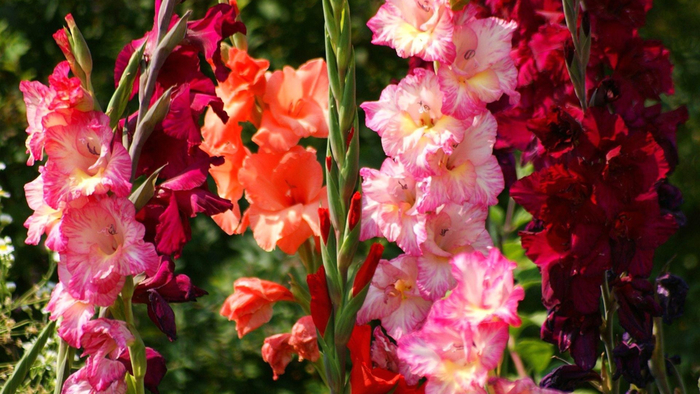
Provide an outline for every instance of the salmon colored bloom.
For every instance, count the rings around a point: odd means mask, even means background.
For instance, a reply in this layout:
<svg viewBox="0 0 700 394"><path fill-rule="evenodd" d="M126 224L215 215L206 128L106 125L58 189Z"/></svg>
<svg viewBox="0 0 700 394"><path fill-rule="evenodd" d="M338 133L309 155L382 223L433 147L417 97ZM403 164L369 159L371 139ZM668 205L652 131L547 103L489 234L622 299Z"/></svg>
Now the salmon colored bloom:
<svg viewBox="0 0 700 394"><path fill-rule="evenodd" d="M312 236L321 236L318 214L319 205L326 205L326 188L322 187L323 179L322 168L316 158L316 151L312 148L305 149L300 146L294 146L290 151L282 153L260 153L254 154L245 159L242 167L238 174L240 182L246 188L246 198L251 205L246 214L255 239L260 247L269 252L277 246L287 254L294 254L302 243Z"/></svg>
<svg viewBox="0 0 700 394"><path fill-rule="evenodd" d="M231 47L228 51L228 59L226 63L227 67L232 70L227 79L219 84L216 90L217 95L221 98L224 104L224 109L230 117L229 123L231 122L235 123L249 121L256 123L251 117L254 111L256 103L256 99L262 100L267 84L265 73L269 66L269 61L264 59L253 59L246 51Z"/></svg>
<svg viewBox="0 0 700 394"><path fill-rule="evenodd" d="M263 360L268 363L269 363L273 370L273 379L276 380L283 374L288 364L292 361L293 357L294 349L289 342L292 334L286 333L281 334L277 334L266 338L261 351Z"/></svg>
<svg viewBox="0 0 700 394"><path fill-rule="evenodd" d="M210 156L222 156L225 160L223 165L209 167L209 171L216 183L219 197L230 200L233 205L232 209L212 216L214 220L227 234L232 235L238 229L241 219L241 214L238 202L243 196L244 187L239 180L238 173L246 157L250 156L250 151L244 146L241 137L242 128L232 116L225 125L213 111L207 111L202 129L203 142L199 147Z"/></svg>
<svg viewBox="0 0 700 394"><path fill-rule="evenodd" d="M254 330L270 320L272 316L272 306L275 302L282 301L293 301L294 297L290 291L283 286L273 282L256 278L239 278L233 283L234 293L227 298L220 311L221 315L235 321L239 338Z"/></svg>
<svg viewBox="0 0 700 394"><path fill-rule="evenodd" d="M292 328L289 340L289 344L293 347L295 352L299 355L299 361L306 359L312 362L314 362L318 360L320 356L317 339L317 331L312 316L308 315L299 319Z"/></svg>
<svg viewBox="0 0 700 394"><path fill-rule="evenodd" d="M285 152L298 143L301 138L308 137L326 138L328 134L328 89L329 85L325 61L321 59L314 59L300 66L298 71L286 66L282 71L276 71L268 75L267 84L263 100L266 106L263 112L260 126L257 133L253 137L253 141L259 145L263 151L272 152Z"/></svg>

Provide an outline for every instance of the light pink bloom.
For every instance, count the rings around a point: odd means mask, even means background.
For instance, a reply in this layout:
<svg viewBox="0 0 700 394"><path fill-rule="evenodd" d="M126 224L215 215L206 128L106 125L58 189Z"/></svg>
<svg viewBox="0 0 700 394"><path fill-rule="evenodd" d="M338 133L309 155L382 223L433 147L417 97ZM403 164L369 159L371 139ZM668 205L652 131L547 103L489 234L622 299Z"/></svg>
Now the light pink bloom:
<svg viewBox="0 0 700 394"><path fill-rule="evenodd" d="M293 358L294 348L288 343L291 337L291 333L284 333L282 334L277 334L266 338L261 351L263 360L269 364L273 370L273 379L277 380L279 376L283 374L287 366Z"/></svg>
<svg viewBox="0 0 700 394"><path fill-rule="evenodd" d="M56 210L61 201L70 201L80 197L96 194L105 194L109 191L121 197L128 196L131 190L129 180L131 173L131 160L126 150L121 143L121 139L116 137L109 126L109 119L105 114L97 112L84 113L75 111L65 116L62 122L51 116L51 122L57 122L46 129L45 142L46 153L49 158L44 175L45 201Z"/></svg>
<svg viewBox="0 0 700 394"><path fill-rule="evenodd" d="M451 63L455 57L455 46L452 41L453 28L452 21L452 11L446 6L446 2L439 0L388 0L380 8L375 16L368 21L367 25L373 33L372 43L376 45L385 45L396 49L398 56L405 58L416 56L428 61L439 61L447 63Z"/></svg>
<svg viewBox="0 0 700 394"><path fill-rule="evenodd" d="M59 267L59 277L66 285L67 290L76 298L83 299L100 306L110 306L121 289L125 275L135 275L145 272L149 275L155 275L159 262L154 245L143 241L145 231L144 226L135 220L135 207L127 198L114 197L93 199L80 209L66 209L60 229L67 241L65 251L61 256L61 263Z"/></svg>
<svg viewBox="0 0 700 394"><path fill-rule="evenodd" d="M498 248L492 248L487 256L477 252L459 254L452 259L452 274L456 278L458 285L447 298L437 301L430 313L447 320L459 320L466 319L475 324L499 319L513 326L518 326L521 322L517 314L518 303L524 298L524 289L520 286L515 286L513 280L513 270L517 264L502 256Z"/></svg>
<svg viewBox="0 0 700 394"><path fill-rule="evenodd" d="M66 203L60 203L58 209L54 209L47 204L44 199L44 184L43 177L44 167L39 167L39 170L42 174L34 180L24 185L25 194L28 205L34 212L24 223L24 227L28 229L28 233L25 243L34 245L38 244L43 234L47 234L47 238L45 244L50 250L59 251L64 247L64 241L61 236L60 231L60 222ZM71 202L71 206L79 206L85 203L86 199L79 199Z"/></svg>
<svg viewBox="0 0 700 394"><path fill-rule="evenodd" d="M457 204L468 202L476 204L494 205L498 202L497 197L504 187L504 180L502 172L496 158L492 153L496 140L497 123L493 115L486 110L472 119L471 125L465 132L463 140L450 153L440 152L436 155L437 173L421 183L422 192L418 207L421 212L433 211L447 200Z"/></svg>
<svg viewBox="0 0 700 394"><path fill-rule="evenodd" d="M529 378L524 378L513 382L503 378L491 378L489 381L489 386L493 387L493 393L496 394L562 394L563 392L558 390L542 388L536 384Z"/></svg>
<svg viewBox="0 0 700 394"><path fill-rule="evenodd" d="M421 246L422 255L417 258L418 271L417 284L425 298L435 300L442 298L448 290L453 288L457 283L452 274L451 258L458 253L477 251L484 253L493 245L490 237L485 227L487 212L486 206L469 204L461 205L448 203L438 209L435 215L431 215L426 223L427 239Z"/></svg>
<svg viewBox="0 0 700 394"><path fill-rule="evenodd" d="M417 384L421 377L411 373L409 366L398 358L397 351L398 347L384 333L381 326L376 326L373 332L374 339L372 342L370 352L373 365L379 368L382 368L392 372L399 373L405 378L407 385L412 386Z"/></svg>
<svg viewBox="0 0 700 394"><path fill-rule="evenodd" d="M398 358L408 364L412 373L429 378L424 389L427 394L486 393L483 387L486 383L489 371L497 366L508 341L508 325L503 322L491 322L472 325L463 321L444 321L429 318L423 328L398 340Z"/></svg>
<svg viewBox="0 0 700 394"><path fill-rule="evenodd" d="M68 78L70 67L66 60L57 65L49 79L49 87L37 81L21 81L20 89L24 95L28 124L26 145L29 156L27 164L31 166L35 161L43 159L44 137L44 129L42 122L43 117L53 111L74 108L81 111L90 111L93 107L93 100L89 93L82 88L79 78Z"/></svg>
<svg viewBox="0 0 700 394"><path fill-rule="evenodd" d="M99 359L89 358L85 366L70 376L64 384L62 394L124 394L127 390L127 385L124 378L126 374L126 368L121 362L108 359Z"/></svg>
<svg viewBox="0 0 700 394"><path fill-rule="evenodd" d="M418 329L429 312L432 302L427 300L423 299L416 284L417 270L415 258L404 254L390 261L384 260L380 261L370 286L364 303L357 315L357 323L361 325L375 319L381 320L382 325L393 338L398 339L404 335Z"/></svg>
<svg viewBox="0 0 700 394"><path fill-rule="evenodd" d="M93 305L73 298L65 289L63 283L59 282L54 289L45 310L51 313L50 320L56 320L62 318L58 326L58 335L71 346L75 348L80 348L80 340L84 332L84 327L94 314L95 310Z"/></svg>
<svg viewBox="0 0 700 394"><path fill-rule="evenodd" d="M108 357L114 360L118 359L124 352L128 351L128 345L134 340L134 336L127 327L125 321L102 318L89 321L84 327L84 333L80 341L83 349L84 347L83 355L89 355L96 359Z"/></svg>
<svg viewBox="0 0 700 394"><path fill-rule="evenodd" d="M517 70L510 56L512 35L517 26L516 21L509 22L493 17L482 19L475 19L476 7L470 6L455 15L454 41L456 46L456 54L454 62L442 62L438 70L440 86L444 94L444 112L463 120L484 110L485 104L498 100L503 93L508 93L514 100L518 98L515 90L517 83Z"/></svg>
<svg viewBox="0 0 700 394"><path fill-rule="evenodd" d="M425 224L426 215L417 210L416 203L421 197L421 192L414 177L405 170L404 166L388 157L383 163L380 170L368 168L362 168L359 174L363 177L362 188L363 192L362 201L361 240L365 240L373 237L382 236L391 242L396 242L400 248L410 255L420 255L419 245L426 240Z"/></svg>
<svg viewBox="0 0 700 394"><path fill-rule="evenodd" d="M442 114L443 96L440 90L437 77L432 71L420 68L414 70L413 74L407 76L396 85L389 85L382 93L379 101L362 103L361 107L367 112L366 125L380 135L385 153L389 156L397 158L415 177L424 177L435 173L434 158L438 150L450 154L453 147L463 139L464 131L471 123Z"/></svg>
<svg viewBox="0 0 700 394"><path fill-rule="evenodd" d="M295 352L299 355L299 361L306 359L313 362L317 361L320 356L317 339L317 332L312 316L308 315L301 318L293 325L291 332L291 336L288 343L293 347Z"/></svg>

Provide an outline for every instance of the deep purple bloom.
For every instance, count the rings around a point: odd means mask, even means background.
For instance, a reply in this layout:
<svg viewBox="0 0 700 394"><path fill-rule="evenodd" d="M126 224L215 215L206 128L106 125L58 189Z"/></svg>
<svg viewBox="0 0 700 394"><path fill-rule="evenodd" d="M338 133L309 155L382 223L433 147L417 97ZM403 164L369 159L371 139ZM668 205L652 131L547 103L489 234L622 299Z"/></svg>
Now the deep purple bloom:
<svg viewBox="0 0 700 394"><path fill-rule="evenodd" d="M671 324L673 320L683 315L685 302L689 289L688 284L681 278L675 275L668 273L664 273L656 279L656 292L663 311L663 321L667 324Z"/></svg>
<svg viewBox="0 0 700 394"><path fill-rule="evenodd" d="M159 394L158 386L167 371L166 361L159 353L150 347L146 347L146 358L147 362L146 369L146 375L144 381L144 387L154 394ZM118 359L126 368L129 373L133 374L129 352L124 352Z"/></svg>
<svg viewBox="0 0 700 394"><path fill-rule="evenodd" d="M564 365L554 370L540 380L540 387L545 388L571 392L584 383L591 381L601 382L601 377L595 371L583 369L576 365Z"/></svg>
<svg viewBox="0 0 700 394"><path fill-rule="evenodd" d="M640 387L644 387L653 380L648 364L654 349L654 341L634 343L631 339L628 333L623 334L623 341L617 345L613 351L614 360L616 365L614 379L618 379L622 375L628 382Z"/></svg>

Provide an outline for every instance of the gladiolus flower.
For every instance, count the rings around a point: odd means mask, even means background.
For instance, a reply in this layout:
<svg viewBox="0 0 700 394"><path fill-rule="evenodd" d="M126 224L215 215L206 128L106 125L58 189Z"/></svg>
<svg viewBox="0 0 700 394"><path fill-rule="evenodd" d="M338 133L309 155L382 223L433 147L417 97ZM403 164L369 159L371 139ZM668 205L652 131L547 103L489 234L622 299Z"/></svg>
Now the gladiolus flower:
<svg viewBox="0 0 700 394"><path fill-rule="evenodd" d="M259 129L252 139L260 146L262 151L275 152L284 152L289 150L298 143L301 138L308 137L326 138L328 134L328 77L325 60L316 59L307 62L299 67L296 71L290 67L286 67L281 71L276 71L268 76L267 85L263 99L264 103L268 106L263 112Z"/></svg>
<svg viewBox="0 0 700 394"><path fill-rule="evenodd" d="M364 324L375 319L380 319L387 331L393 338L398 339L404 335L418 329L430 309L432 302L422 298L416 283L417 270L415 257L402 255L390 261L384 260L380 261L370 286L364 303L357 315L358 324Z"/></svg>
<svg viewBox="0 0 700 394"><path fill-rule="evenodd" d="M64 384L62 394L124 394L127 390L127 384L124 378L126 374L126 369L121 362L104 358L100 359L89 358L85 366L70 376Z"/></svg>
<svg viewBox="0 0 700 394"><path fill-rule="evenodd" d="M91 201L79 209L66 210L60 227L66 242L65 252L61 255L61 263L59 267L59 277L66 285L67 291L76 298L87 301L99 306L110 306L122 288L124 276L139 274L145 272L150 275L155 274L158 266L158 257L153 245L142 240L146 229L134 219L134 205L126 198L111 197Z"/></svg>
<svg viewBox="0 0 700 394"><path fill-rule="evenodd" d="M455 45L452 41L452 37L454 28L452 24L452 11L441 0L388 0L380 8L375 16L368 21L367 25L373 33L372 43L376 45L385 45L396 49L398 56L405 58L416 56L428 61L439 61L451 64L455 57Z"/></svg>
<svg viewBox="0 0 700 394"><path fill-rule="evenodd" d="M437 77L433 72L423 69L416 69L413 75L406 76L398 85L389 85L382 93L379 101L362 103L361 107L367 114L366 125L380 135L385 153L396 158L413 174L418 178L435 174L434 157L439 150L450 154L454 146L463 139L464 132L469 126L469 122L445 115L442 111L443 101L443 94L440 90Z"/></svg>
<svg viewBox="0 0 700 394"><path fill-rule="evenodd" d="M273 379L276 380L285 372L286 366L290 363L293 358L294 348L290 344L291 334L287 333L282 334L278 334L265 338L261 353L262 352L262 359L271 366L273 371Z"/></svg>
<svg viewBox="0 0 700 394"><path fill-rule="evenodd" d="M65 288L63 283L59 282L54 289L45 310L51 313L50 320L57 320L60 316L62 319L58 328L58 335L71 346L75 348L80 348L80 340L85 330L85 326L95 313L95 309L92 304L75 299L71 295Z"/></svg>
<svg viewBox="0 0 700 394"><path fill-rule="evenodd" d="M524 378L513 382L503 378L493 378L489 380L489 384L493 389L494 394L561 394L562 392L557 390L542 388L538 386L529 378Z"/></svg>
<svg viewBox="0 0 700 394"><path fill-rule="evenodd" d="M294 297L290 291L283 286L276 283L256 278L239 278L233 283L234 293L227 298L220 311L221 315L235 321L239 338L256 329L271 319L272 315L272 306L275 302L282 301L293 301Z"/></svg>
<svg viewBox="0 0 700 394"><path fill-rule="evenodd" d="M399 163L387 157L379 171L369 168L362 168L359 173L363 178L362 187L363 191L362 228L360 240L364 240L378 236L384 236L389 242L395 242L407 253L413 255L420 255L419 245L427 239L425 228L426 215L418 211L417 202L421 200L422 195L415 178Z"/></svg>
<svg viewBox="0 0 700 394"><path fill-rule="evenodd" d="M89 355L96 359L108 357L115 360L119 358L123 353L127 352L129 343L134 341L134 337L127 327L124 321L102 318L89 321L84 327L85 334L81 337L81 346L84 350L82 355Z"/></svg>
<svg viewBox="0 0 700 394"><path fill-rule="evenodd" d="M517 26L517 22L510 22L497 18L475 19L476 7L470 6L455 16L454 40L456 47L456 54L454 62L443 62L438 70L440 87L444 94L444 112L462 120L483 111L485 104L498 100L504 92L516 98L517 70L510 56L512 35Z"/></svg>
<svg viewBox="0 0 700 394"><path fill-rule="evenodd" d="M167 371L166 361L159 353L150 347L146 347L145 351L146 355L146 375L144 379L144 384L145 388L155 394L159 394L158 386ZM130 356L129 352L124 352L119 360L126 368L129 373L133 373Z"/></svg>
<svg viewBox="0 0 700 394"><path fill-rule="evenodd" d="M104 114L97 112L83 113L75 111L69 115L52 117L53 126L46 128L45 149L49 158L44 175L45 200L52 208L57 209L60 202L67 202L83 196L89 196L97 194L105 194L110 191L119 197L127 197L131 190L129 180L131 173L131 160L128 153L109 126L109 118Z"/></svg>
<svg viewBox="0 0 700 394"><path fill-rule="evenodd" d="M358 271L353 282L352 293L353 297L357 296L371 281L374 276L382 254L384 250L384 245L377 243L373 243L371 246L366 259Z"/></svg>
<svg viewBox="0 0 700 394"><path fill-rule="evenodd" d="M246 188L246 199L252 204L246 214L250 222L254 237L261 248L267 251L274 249L275 245L288 254L294 254L302 243L312 236L321 236L318 214L319 205L326 205L326 188L322 187L323 179L322 169L316 158L315 149L296 146L284 153L257 153L246 158L239 173L240 182Z"/></svg>
<svg viewBox="0 0 700 394"><path fill-rule="evenodd" d="M289 340L289 344L293 347L295 352L299 355L299 361L306 359L312 362L314 362L318 360L320 356L317 339L316 327L314 324L312 316L304 316L297 321L292 328Z"/></svg>
<svg viewBox="0 0 700 394"><path fill-rule="evenodd" d="M49 206L44 199L44 182L42 174L33 181L25 184L24 188L28 206L35 212L24 222L24 226L28 229L27 237L25 243L34 245L38 244L43 234L47 234L45 246L54 251L60 251L65 246L60 231L60 223L66 203L59 203L59 209L55 209ZM71 200L70 207L78 208L86 203L86 199ZM44 167L40 167L40 172L44 172Z"/></svg>
<svg viewBox="0 0 700 394"><path fill-rule="evenodd" d="M316 273L310 274L307 275L307 283L311 299L310 302L310 310L315 325L321 334L324 335L332 310L332 305L327 285L324 266L321 265Z"/></svg>

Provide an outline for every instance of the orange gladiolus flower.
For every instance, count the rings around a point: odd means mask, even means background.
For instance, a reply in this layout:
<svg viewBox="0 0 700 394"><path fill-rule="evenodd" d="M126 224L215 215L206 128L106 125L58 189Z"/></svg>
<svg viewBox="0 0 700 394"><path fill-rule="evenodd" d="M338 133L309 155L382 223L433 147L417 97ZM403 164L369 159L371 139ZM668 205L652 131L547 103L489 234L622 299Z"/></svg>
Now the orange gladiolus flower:
<svg viewBox="0 0 700 394"><path fill-rule="evenodd" d="M271 251L277 246L287 254L294 254L302 243L311 236L320 236L320 226L317 212L320 204L327 205L326 188L322 187L323 179L322 169L316 158L316 151L312 148L305 149L300 146L294 146L286 153L269 153L263 152L251 155L244 160L243 165L238 174L240 183L246 188L246 198L250 203L250 207L245 215L250 225L258 245L266 251Z"/></svg>
<svg viewBox="0 0 700 394"><path fill-rule="evenodd" d="M266 78L265 73L269 67L269 61L264 59L253 59L246 51L231 47L228 51L228 58L226 64L231 70L227 80L220 83L216 90L217 95L221 98L224 103L224 109L234 123L249 121L257 125L258 123L252 115L255 111L256 99L261 101L266 89Z"/></svg>
<svg viewBox="0 0 700 394"><path fill-rule="evenodd" d="M259 279L260 278L239 278L233 283L234 293L227 298L220 311L221 315L235 321L239 338L256 329L271 319L272 315L272 306L275 302L282 301L293 301L294 298L290 290L283 286L273 282Z"/></svg>
<svg viewBox="0 0 700 394"><path fill-rule="evenodd" d="M322 59L315 59L304 64L297 70L287 67L280 71L268 74L267 85L263 99L266 106L263 112L260 126L257 133L253 137L253 141L259 145L263 151L274 152L283 152L288 150L298 143L301 138L310 136L324 138L328 137L328 91L329 85L326 64Z"/></svg>

